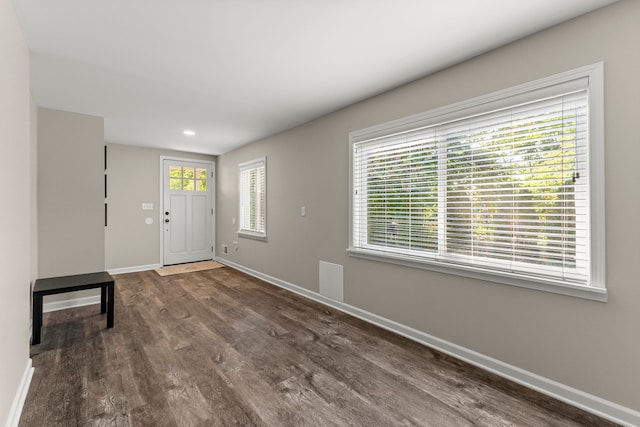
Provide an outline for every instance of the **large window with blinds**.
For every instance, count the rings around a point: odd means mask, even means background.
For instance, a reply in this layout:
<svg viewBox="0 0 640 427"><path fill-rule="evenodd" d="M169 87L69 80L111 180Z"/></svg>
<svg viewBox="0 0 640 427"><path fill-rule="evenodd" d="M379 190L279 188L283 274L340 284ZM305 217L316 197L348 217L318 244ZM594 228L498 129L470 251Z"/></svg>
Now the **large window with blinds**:
<svg viewBox="0 0 640 427"><path fill-rule="evenodd" d="M598 64L408 118L352 133L351 138L351 231L350 254L358 256L429 268L452 273L602 300L606 299L604 280L604 216L598 205L603 203L602 66Z"/></svg>
<svg viewBox="0 0 640 427"><path fill-rule="evenodd" d="M239 227L238 234L242 236L261 239L266 239L266 157L243 163L239 165Z"/></svg>

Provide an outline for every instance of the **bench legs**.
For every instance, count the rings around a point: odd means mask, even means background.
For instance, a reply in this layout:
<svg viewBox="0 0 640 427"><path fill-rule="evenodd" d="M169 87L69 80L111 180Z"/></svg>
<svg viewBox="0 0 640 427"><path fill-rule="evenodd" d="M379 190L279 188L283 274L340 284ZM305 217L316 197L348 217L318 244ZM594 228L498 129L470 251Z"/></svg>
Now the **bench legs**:
<svg viewBox="0 0 640 427"><path fill-rule="evenodd" d="M107 328L113 328L114 324L114 296L115 282L111 282L100 286L101 292L101 313L107 313ZM43 294L35 292L33 294L33 316L32 345L36 345L40 343L41 339L41 334L43 314Z"/></svg>
<svg viewBox="0 0 640 427"><path fill-rule="evenodd" d="M101 286L101 313L107 313L107 328L113 328L114 324L114 282Z"/></svg>
<svg viewBox="0 0 640 427"><path fill-rule="evenodd" d="M43 296L38 294L34 293L33 298L33 305L32 309L33 311L33 320L32 341L32 345L40 344L42 322L43 306Z"/></svg>
<svg viewBox="0 0 640 427"><path fill-rule="evenodd" d="M113 328L114 324L114 291L115 285L112 281L107 287L108 296L107 297L107 328ZM104 287L103 290L104 293Z"/></svg>
<svg viewBox="0 0 640 427"><path fill-rule="evenodd" d="M106 305L107 297L107 289L108 285L102 285L101 288L101 311L100 311L103 315L107 310L106 308L107 304Z"/></svg>

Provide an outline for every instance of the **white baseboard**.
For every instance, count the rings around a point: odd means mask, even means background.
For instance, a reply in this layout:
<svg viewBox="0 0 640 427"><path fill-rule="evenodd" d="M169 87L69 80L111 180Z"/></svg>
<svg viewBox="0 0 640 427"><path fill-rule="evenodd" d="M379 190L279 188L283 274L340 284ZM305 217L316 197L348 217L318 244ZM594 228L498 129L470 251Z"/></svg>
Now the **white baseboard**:
<svg viewBox="0 0 640 427"><path fill-rule="evenodd" d="M29 388L34 370L32 366L32 361L29 357L20 383L15 395L9 414L6 424L7 427L17 427L20 419L23 407Z"/></svg>
<svg viewBox="0 0 640 427"><path fill-rule="evenodd" d="M101 300L100 295L95 296L83 297L65 300L46 303L43 303L43 313L67 309L70 308L78 307L96 304L100 304Z"/></svg>
<svg viewBox="0 0 640 427"><path fill-rule="evenodd" d="M217 261L265 281L336 309L432 348L517 383L611 421L628 427L640 426L640 412L590 394L522 369L453 343L449 342L351 305L334 300L312 291L259 272L222 258L217 258Z"/></svg>
<svg viewBox="0 0 640 427"><path fill-rule="evenodd" d="M118 274L122 274L136 272L152 270L163 266L160 264L151 264L147 265L134 266L121 268L107 269L108 273L113 275Z"/></svg>

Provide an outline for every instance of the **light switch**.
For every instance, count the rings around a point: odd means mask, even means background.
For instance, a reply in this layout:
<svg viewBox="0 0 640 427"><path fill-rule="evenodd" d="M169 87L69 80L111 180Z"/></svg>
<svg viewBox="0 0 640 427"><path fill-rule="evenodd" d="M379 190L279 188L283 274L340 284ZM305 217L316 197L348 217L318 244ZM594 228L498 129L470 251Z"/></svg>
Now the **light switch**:
<svg viewBox="0 0 640 427"><path fill-rule="evenodd" d="M153 210L153 204L151 203L143 203L142 205L142 209L145 210Z"/></svg>
<svg viewBox="0 0 640 427"><path fill-rule="evenodd" d="M306 214L306 207L304 206L303 205L300 209L300 214L303 218Z"/></svg>

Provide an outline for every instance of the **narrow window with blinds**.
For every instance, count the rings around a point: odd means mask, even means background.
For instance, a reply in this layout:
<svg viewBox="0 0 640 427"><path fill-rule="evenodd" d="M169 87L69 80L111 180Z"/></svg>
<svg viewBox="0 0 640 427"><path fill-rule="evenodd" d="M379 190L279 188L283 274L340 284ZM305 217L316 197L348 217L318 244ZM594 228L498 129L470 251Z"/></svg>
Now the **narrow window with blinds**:
<svg viewBox="0 0 640 427"><path fill-rule="evenodd" d="M603 213L596 206L603 201L603 157L601 121L601 64L551 78L351 134L351 228L350 255L433 269L446 272L606 301L603 249L593 245L604 245Z"/></svg>
<svg viewBox="0 0 640 427"><path fill-rule="evenodd" d="M239 167L239 227L238 234L242 236L260 239L266 239L266 157L256 160L240 164Z"/></svg>

